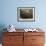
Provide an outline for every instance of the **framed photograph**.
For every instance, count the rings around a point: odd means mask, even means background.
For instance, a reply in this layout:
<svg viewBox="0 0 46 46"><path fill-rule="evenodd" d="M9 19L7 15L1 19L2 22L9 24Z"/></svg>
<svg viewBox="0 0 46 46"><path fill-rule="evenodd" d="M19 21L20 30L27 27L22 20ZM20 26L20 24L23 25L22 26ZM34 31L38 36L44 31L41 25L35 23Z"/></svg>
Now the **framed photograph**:
<svg viewBox="0 0 46 46"><path fill-rule="evenodd" d="M18 7L17 10L17 20L23 22L27 22L30 21L28 22L35 21L35 7Z"/></svg>

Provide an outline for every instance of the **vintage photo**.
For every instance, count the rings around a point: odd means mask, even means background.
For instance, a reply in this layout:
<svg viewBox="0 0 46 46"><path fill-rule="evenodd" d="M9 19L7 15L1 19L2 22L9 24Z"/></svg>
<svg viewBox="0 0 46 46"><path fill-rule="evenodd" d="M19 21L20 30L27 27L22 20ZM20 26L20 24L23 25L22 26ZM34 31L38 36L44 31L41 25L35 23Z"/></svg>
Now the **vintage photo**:
<svg viewBox="0 0 46 46"><path fill-rule="evenodd" d="M24 22L28 21L26 22L30 21L28 22L35 21L35 8L33 7L18 7L17 12L17 20L20 21L26 21Z"/></svg>

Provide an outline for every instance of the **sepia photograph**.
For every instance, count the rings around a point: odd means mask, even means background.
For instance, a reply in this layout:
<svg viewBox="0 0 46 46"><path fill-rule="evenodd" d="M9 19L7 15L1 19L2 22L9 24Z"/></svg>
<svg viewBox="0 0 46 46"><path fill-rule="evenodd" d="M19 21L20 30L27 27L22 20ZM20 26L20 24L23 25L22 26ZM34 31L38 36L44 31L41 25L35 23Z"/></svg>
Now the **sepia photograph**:
<svg viewBox="0 0 46 46"><path fill-rule="evenodd" d="M26 21L24 22L28 21L26 22L30 21L28 22L35 21L35 7L18 7L17 12L17 20L20 21Z"/></svg>

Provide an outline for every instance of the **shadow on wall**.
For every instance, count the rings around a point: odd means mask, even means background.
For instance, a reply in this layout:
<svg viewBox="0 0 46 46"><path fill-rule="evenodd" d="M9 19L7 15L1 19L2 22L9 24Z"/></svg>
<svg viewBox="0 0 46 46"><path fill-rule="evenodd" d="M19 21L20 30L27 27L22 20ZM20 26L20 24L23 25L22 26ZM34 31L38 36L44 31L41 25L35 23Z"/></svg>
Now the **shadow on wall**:
<svg viewBox="0 0 46 46"><path fill-rule="evenodd" d="M6 31L6 29L4 31L4 28L6 28L5 25L4 24L0 24L0 43L2 43L2 36L4 35L1 33Z"/></svg>

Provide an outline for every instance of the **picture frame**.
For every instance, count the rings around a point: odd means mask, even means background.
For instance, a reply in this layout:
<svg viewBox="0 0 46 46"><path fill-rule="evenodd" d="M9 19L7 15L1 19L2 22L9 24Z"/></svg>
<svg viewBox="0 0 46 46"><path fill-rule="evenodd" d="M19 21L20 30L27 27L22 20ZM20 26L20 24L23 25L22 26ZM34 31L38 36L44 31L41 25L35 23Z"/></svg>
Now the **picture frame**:
<svg viewBox="0 0 46 46"><path fill-rule="evenodd" d="M35 20L35 7L18 7L17 10L17 21L20 22L34 22Z"/></svg>

